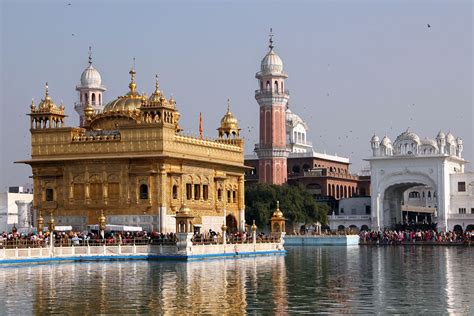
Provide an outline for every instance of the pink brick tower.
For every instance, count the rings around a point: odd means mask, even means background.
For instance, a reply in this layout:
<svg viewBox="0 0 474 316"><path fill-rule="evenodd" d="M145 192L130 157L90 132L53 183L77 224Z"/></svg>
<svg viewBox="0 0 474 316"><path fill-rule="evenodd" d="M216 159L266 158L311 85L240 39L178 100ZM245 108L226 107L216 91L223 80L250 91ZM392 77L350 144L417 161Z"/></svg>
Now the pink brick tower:
<svg viewBox="0 0 474 316"><path fill-rule="evenodd" d="M273 36L270 30L269 51L262 60L260 72L255 75L259 82L260 89L255 91L255 97L260 107L260 115L259 144L256 145L255 150L259 160L259 182L263 183L280 185L287 182L287 159L289 152L286 146L286 136L285 113L286 107L289 97L289 92L285 89L284 82L288 75L283 72L283 63L281 59L273 50Z"/></svg>

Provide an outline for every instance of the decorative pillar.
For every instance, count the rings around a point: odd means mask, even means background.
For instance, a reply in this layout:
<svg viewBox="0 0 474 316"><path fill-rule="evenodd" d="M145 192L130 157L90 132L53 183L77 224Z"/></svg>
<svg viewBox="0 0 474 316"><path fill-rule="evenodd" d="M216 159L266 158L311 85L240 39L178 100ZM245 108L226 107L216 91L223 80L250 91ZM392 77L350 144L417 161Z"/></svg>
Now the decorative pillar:
<svg viewBox="0 0 474 316"><path fill-rule="evenodd" d="M32 227L31 226L29 218L29 206L30 202L19 200L15 201L15 203L17 205L18 209L18 228L23 232L24 230L28 230Z"/></svg>
<svg viewBox="0 0 474 316"><path fill-rule="evenodd" d="M244 231L245 227L245 193L244 180L244 176L239 176L238 183L238 192L239 194L238 199L239 219L239 229L240 231Z"/></svg>
<svg viewBox="0 0 474 316"><path fill-rule="evenodd" d="M166 178L167 176L165 166L166 165L162 164L160 166L160 174L159 178L160 186L160 192L161 192L159 204L160 226L160 231L161 233L165 233L167 231L166 224L167 199L166 192Z"/></svg>

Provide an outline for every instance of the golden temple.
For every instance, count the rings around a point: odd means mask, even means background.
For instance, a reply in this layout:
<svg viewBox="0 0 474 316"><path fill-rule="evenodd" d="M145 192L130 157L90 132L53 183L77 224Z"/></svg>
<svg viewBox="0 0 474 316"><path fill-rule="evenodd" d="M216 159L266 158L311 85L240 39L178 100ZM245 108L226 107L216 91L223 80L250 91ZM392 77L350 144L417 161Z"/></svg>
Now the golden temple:
<svg viewBox="0 0 474 316"><path fill-rule="evenodd" d="M92 88L87 89L92 77L99 88L97 95L106 89L100 85L100 77L94 79L94 69L91 65L84 72L81 85L76 90L80 91L81 106L75 105L80 111L81 127L65 127L65 106L56 106L50 96L47 84L44 98L37 107L32 101L30 115L31 125L31 160L22 161L32 167L34 191L33 213L53 214L57 225L69 225L78 230L86 230L88 225L97 224L99 215L106 214L108 224L139 226L147 230L156 230L162 232L175 232L175 213L184 205L190 210L194 229L219 231L224 222L229 227L229 231L244 229L244 162L244 144L240 136L237 120L228 109L218 129L218 138L212 140L184 135L179 125L180 114L172 97L167 99L160 90L157 77L155 90L149 98L137 92L134 69L130 70L129 92L100 108L101 94L96 98Z"/></svg>

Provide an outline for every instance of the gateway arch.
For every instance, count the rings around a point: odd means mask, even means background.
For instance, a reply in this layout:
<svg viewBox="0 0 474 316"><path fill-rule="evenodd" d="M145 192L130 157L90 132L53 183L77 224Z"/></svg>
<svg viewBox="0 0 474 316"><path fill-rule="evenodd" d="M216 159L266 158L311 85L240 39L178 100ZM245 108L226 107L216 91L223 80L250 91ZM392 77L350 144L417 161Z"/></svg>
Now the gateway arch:
<svg viewBox="0 0 474 316"><path fill-rule="evenodd" d="M461 156L463 148L462 139L454 137L451 133L446 134L439 132L435 140L427 139L422 140L413 132L407 130L396 138L394 143L386 136L380 140L375 134L370 141L373 153L372 157L368 159L371 170L371 201L372 207L371 216L372 230L379 230L389 229L399 222L403 221L402 209L403 193L410 188L423 186L432 188L436 194L436 207L433 213L434 220L437 224L438 230L447 230L447 222L450 206L450 175L454 173L462 173L466 162Z"/></svg>

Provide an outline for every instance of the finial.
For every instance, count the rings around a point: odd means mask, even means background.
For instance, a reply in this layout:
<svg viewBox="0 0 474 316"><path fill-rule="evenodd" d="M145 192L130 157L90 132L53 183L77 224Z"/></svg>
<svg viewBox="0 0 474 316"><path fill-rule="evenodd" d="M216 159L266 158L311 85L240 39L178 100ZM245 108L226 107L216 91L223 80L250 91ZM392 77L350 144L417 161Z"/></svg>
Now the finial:
<svg viewBox="0 0 474 316"><path fill-rule="evenodd" d="M269 45L270 50L273 50L274 46L273 45L273 35L272 28L270 28L269 41L270 44Z"/></svg>
<svg viewBox="0 0 474 316"><path fill-rule="evenodd" d="M48 97L49 95L48 82L46 82L45 87L45 97Z"/></svg>
<svg viewBox="0 0 474 316"><path fill-rule="evenodd" d="M135 69L135 56L133 59L133 67L129 72L129 73L131 76L131 81L129 85L130 90L129 95L130 95L134 96L136 93L135 75L136 74Z"/></svg>
<svg viewBox="0 0 474 316"><path fill-rule="evenodd" d="M229 114L230 110L230 103L231 101L229 97L227 100L227 111Z"/></svg>
<svg viewBox="0 0 474 316"><path fill-rule="evenodd" d="M279 209L279 200L277 200L277 209Z"/></svg>
<svg viewBox="0 0 474 316"><path fill-rule="evenodd" d="M93 47L89 46L89 58L88 56L89 60L89 64L91 67L92 63L92 48Z"/></svg>
<svg viewBox="0 0 474 316"><path fill-rule="evenodd" d="M159 91L159 87L158 74L156 74L155 77L155 93L158 93Z"/></svg>

